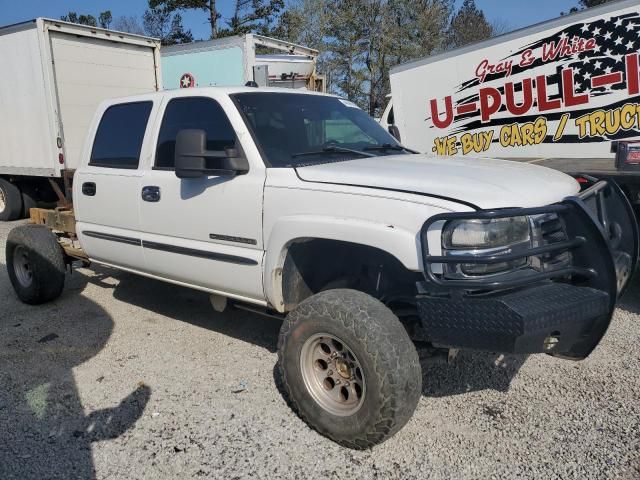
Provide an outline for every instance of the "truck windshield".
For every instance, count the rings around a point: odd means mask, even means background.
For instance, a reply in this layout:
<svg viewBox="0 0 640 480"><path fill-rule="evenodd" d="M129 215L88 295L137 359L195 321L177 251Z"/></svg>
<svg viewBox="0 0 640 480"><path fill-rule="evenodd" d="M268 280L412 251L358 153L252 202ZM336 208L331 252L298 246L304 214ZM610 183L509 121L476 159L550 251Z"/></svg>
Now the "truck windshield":
<svg viewBox="0 0 640 480"><path fill-rule="evenodd" d="M247 125L266 158L267 166L276 167L290 167L310 165L375 156L411 153L404 148L372 118L350 101L328 96L287 93L263 92L231 94L242 114Z"/></svg>

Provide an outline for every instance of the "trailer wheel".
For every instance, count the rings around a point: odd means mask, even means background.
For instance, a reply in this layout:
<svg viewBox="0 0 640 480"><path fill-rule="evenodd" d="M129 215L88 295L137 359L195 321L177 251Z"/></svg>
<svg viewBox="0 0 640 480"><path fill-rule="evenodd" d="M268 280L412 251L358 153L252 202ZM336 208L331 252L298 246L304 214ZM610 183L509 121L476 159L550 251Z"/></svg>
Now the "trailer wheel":
<svg viewBox="0 0 640 480"><path fill-rule="evenodd" d="M22 197L22 203L23 207L22 216L24 218L30 218L30 209L38 207L38 195L36 191L32 186L23 184L20 188Z"/></svg>
<svg viewBox="0 0 640 480"><path fill-rule="evenodd" d="M0 221L9 221L21 218L23 205L21 192L17 186L5 179L0 178Z"/></svg>
<svg viewBox="0 0 640 480"><path fill-rule="evenodd" d="M385 441L404 426L413 414L421 394L421 370L416 349L397 317L379 301L361 291L337 289L319 293L305 300L289 314L283 322L278 345L278 366L283 386L293 408L305 422L322 434L343 446L356 449L365 449Z"/></svg>
<svg viewBox="0 0 640 480"><path fill-rule="evenodd" d="M9 234L6 246L6 262L10 281L16 293L22 302L29 304L39 304L51 301L59 297L63 290L65 277L65 268L64 253L55 236L47 227L39 225L25 225L13 229Z"/></svg>

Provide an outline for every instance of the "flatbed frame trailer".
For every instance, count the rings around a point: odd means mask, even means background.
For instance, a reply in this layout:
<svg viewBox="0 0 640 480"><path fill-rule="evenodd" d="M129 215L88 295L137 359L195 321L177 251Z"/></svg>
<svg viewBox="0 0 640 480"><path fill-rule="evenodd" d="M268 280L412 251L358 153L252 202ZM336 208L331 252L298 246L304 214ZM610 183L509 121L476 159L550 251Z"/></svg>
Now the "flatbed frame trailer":
<svg viewBox="0 0 640 480"><path fill-rule="evenodd" d="M44 203L66 209L70 208L70 196L73 173L80 163L80 154L88 127L99 103L105 99L156 91L162 88L160 69L160 44L158 39L44 18L37 19L0 28L0 53L3 71L0 82L0 222L29 216L29 209Z"/></svg>
<svg viewBox="0 0 640 480"><path fill-rule="evenodd" d="M612 158L505 158L509 160L534 164L558 170L573 176L587 187L592 183L591 179L612 179L618 184L627 197L633 208L636 215L636 219L640 218L640 169L633 165L621 168L617 166L616 159L612 153ZM616 149L616 142L611 147Z"/></svg>

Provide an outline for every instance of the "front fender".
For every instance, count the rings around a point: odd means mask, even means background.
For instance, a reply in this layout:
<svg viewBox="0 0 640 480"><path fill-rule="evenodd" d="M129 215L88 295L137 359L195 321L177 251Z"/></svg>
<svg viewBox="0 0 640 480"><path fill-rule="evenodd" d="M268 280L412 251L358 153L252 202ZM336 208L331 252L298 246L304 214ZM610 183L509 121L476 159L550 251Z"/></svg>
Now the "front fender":
<svg viewBox="0 0 640 480"><path fill-rule="evenodd" d="M359 219L334 217L303 215L283 217L275 223L267 240L263 274L265 295L270 304L278 311L284 312L284 305L282 291L282 269L289 246L297 241L309 239L322 239L344 241L373 247L384 251L392 255L410 271L420 271L422 263L419 232L411 232L401 227Z"/></svg>

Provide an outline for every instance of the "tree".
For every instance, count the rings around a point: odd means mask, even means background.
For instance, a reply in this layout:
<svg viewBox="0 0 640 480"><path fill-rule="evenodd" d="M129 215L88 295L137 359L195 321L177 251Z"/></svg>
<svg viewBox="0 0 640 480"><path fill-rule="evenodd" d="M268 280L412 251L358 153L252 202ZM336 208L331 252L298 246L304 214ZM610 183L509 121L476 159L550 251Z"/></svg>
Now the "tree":
<svg viewBox="0 0 640 480"><path fill-rule="evenodd" d="M106 10L108 11L101 12L98 18L98 21L101 28L109 29L109 27L112 21L112 15L110 10Z"/></svg>
<svg viewBox="0 0 640 480"><path fill-rule="evenodd" d="M581 10L597 6L607 3L614 0L578 0L578 7L572 7L569 11L569 13L573 13ZM565 15L565 12L561 12L561 15Z"/></svg>
<svg viewBox="0 0 640 480"><path fill-rule="evenodd" d="M120 31L128 33L140 35L144 35L145 33L144 29L140 24L137 17L133 16L121 16L116 18L113 22L113 30Z"/></svg>
<svg viewBox="0 0 640 480"><path fill-rule="evenodd" d="M170 45L182 43L189 43L193 41L193 37L190 30L185 31L182 22L182 16L178 13L172 13L167 6L158 6L160 7L151 8L146 11L143 17L144 30L147 35L161 39L161 45Z"/></svg>
<svg viewBox="0 0 640 480"><path fill-rule="evenodd" d="M160 7L166 7L171 12L177 12L183 10L190 10L192 9L204 11L208 13L208 18L211 28L211 38L218 38L218 31L217 22L220 16L216 8L216 0L149 0L149 8L152 9Z"/></svg>
<svg viewBox="0 0 640 480"><path fill-rule="evenodd" d="M326 52L325 72L331 76L331 89L336 93L344 95L364 108L372 115L378 114L386 101L385 97L390 92L389 71L394 65L442 50L444 45L454 0L352 0L348 2L341 0L330 0L325 6L322 50Z"/></svg>
<svg viewBox="0 0 640 480"><path fill-rule="evenodd" d="M112 21L112 15L110 10L107 10L100 13L98 19L92 15L86 14L81 14L79 15L75 12L71 11L66 15L61 16L60 19L68 22L91 26L95 27L99 26L102 28L108 29Z"/></svg>
<svg viewBox="0 0 640 480"><path fill-rule="evenodd" d="M451 21L449 32L449 48L456 48L492 37L493 33L492 26L486 19L483 11L477 8L474 0L464 0L463 4L453 17Z"/></svg>
<svg viewBox="0 0 640 480"><path fill-rule="evenodd" d="M236 0L235 5L234 13L227 23L229 28L220 33L226 35L238 35L253 32L268 35L272 31L271 26L284 6L284 0Z"/></svg>
<svg viewBox="0 0 640 480"><path fill-rule="evenodd" d="M68 14L60 17L61 20L73 23L91 26L95 27L97 26L97 22L95 17L91 15L87 15L83 14L79 15L75 12L70 11Z"/></svg>
<svg viewBox="0 0 640 480"><path fill-rule="evenodd" d="M496 18L491 23L492 32L492 36L496 36L500 35L505 34L513 30L513 28L507 20L503 18Z"/></svg>

